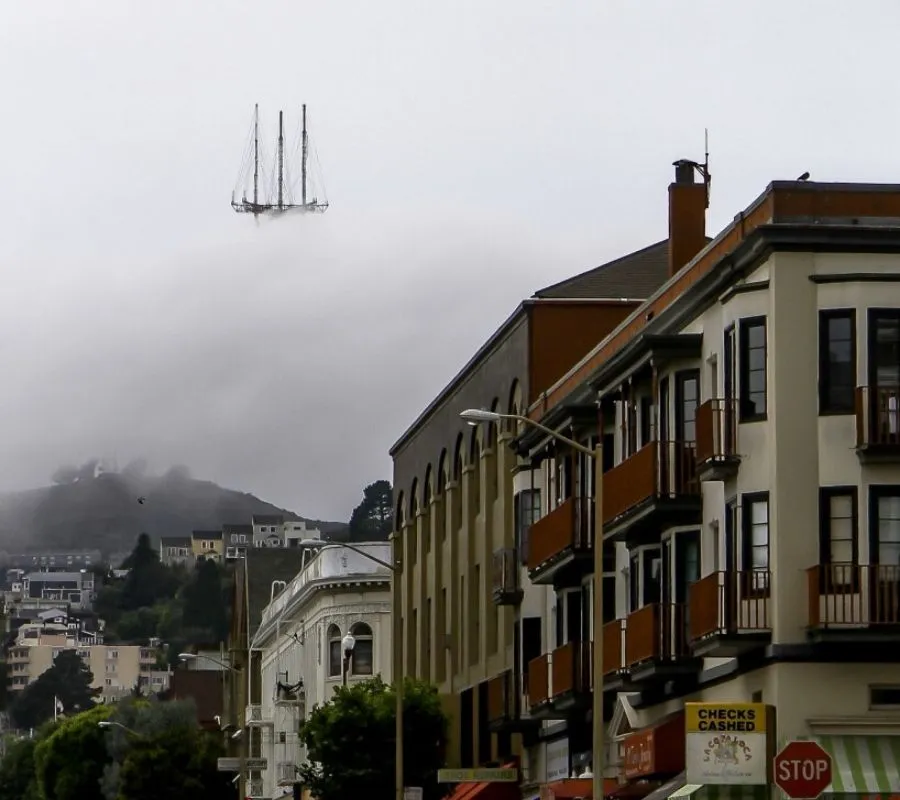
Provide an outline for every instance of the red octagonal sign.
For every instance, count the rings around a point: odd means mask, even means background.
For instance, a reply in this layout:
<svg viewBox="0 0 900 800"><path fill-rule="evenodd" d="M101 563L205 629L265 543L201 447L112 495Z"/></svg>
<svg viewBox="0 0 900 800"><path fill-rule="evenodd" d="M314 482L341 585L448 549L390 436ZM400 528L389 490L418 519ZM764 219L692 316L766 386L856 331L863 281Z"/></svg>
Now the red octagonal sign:
<svg viewBox="0 0 900 800"><path fill-rule="evenodd" d="M811 741L791 741L776 756L773 763L775 784L792 800L815 800L832 781L832 758L818 743Z"/></svg>

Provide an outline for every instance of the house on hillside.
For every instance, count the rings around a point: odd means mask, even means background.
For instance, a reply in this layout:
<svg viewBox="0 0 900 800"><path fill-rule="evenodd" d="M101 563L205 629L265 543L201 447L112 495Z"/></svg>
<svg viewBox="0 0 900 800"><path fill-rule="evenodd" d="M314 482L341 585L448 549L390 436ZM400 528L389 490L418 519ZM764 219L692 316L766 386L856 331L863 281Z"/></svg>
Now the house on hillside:
<svg viewBox="0 0 900 800"><path fill-rule="evenodd" d="M284 547L295 547L299 546L300 542L308 540L320 540L322 537L321 531L317 528L309 528L305 520L291 520L284 523L283 531L284 535Z"/></svg>
<svg viewBox="0 0 900 800"><path fill-rule="evenodd" d="M196 530L192 532L191 540L192 546L192 554L196 562L207 559L221 562L224 556L223 547L223 535L222 531L200 531Z"/></svg>
<svg viewBox="0 0 900 800"><path fill-rule="evenodd" d="M284 518L280 515L252 515L252 525L253 547L282 547L284 542Z"/></svg>
<svg viewBox="0 0 900 800"><path fill-rule="evenodd" d="M167 566L184 565L189 565L193 564L194 560L191 537L160 537L159 557L162 563Z"/></svg>
<svg viewBox="0 0 900 800"><path fill-rule="evenodd" d="M249 524L224 524L222 532L224 551L224 559L231 560L244 557L253 540L253 526Z"/></svg>
<svg viewBox="0 0 900 800"><path fill-rule="evenodd" d="M32 572L24 576L22 580L22 600L36 599L67 603L79 608L89 608L94 597L94 575L86 571L79 572Z"/></svg>

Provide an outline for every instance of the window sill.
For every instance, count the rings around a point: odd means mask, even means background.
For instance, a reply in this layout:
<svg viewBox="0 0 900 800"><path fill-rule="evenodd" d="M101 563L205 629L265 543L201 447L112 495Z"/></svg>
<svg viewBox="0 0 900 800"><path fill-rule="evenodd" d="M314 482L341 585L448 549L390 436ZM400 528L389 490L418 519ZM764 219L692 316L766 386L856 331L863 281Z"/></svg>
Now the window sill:
<svg viewBox="0 0 900 800"><path fill-rule="evenodd" d="M761 422L767 421L767 414L760 415L743 415L739 416L739 424L743 424Z"/></svg>

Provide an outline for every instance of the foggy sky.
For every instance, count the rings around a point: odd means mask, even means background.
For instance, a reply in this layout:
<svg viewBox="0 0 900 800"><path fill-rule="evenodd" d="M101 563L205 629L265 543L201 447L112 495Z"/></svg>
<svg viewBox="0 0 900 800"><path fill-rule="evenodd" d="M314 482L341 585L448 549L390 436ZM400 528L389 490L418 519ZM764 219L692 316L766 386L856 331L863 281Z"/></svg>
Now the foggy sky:
<svg viewBox="0 0 900 800"><path fill-rule="evenodd" d="M48 0L5 4L0 15L0 98L3 104L0 258L5 277L0 302L3 444L0 450L0 490L42 485L58 464L96 456L147 457L156 468L186 462L195 473L314 517L346 520L365 483L391 474L387 448L520 300L538 288L666 236L666 189L677 157L702 158L703 128L710 128L712 190L709 229L714 234L773 180L811 171L813 180L900 181L892 55L900 14L896 0L728 3L603 0L456 0L449 2L166 0L141 4L127 0ZM309 103L311 128L332 206L326 215L255 223L232 212L229 203L255 101L270 129L281 106L295 128L300 104Z"/></svg>

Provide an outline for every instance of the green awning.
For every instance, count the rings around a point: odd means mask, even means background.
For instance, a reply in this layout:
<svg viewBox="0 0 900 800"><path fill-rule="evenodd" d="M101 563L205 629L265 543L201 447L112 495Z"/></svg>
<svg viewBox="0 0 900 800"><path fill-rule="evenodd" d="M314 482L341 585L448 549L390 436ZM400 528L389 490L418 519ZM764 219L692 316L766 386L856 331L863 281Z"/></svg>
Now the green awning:
<svg viewBox="0 0 900 800"><path fill-rule="evenodd" d="M897 793L900 789L900 736L849 736L824 736L817 739L821 745L832 757L833 780L831 785L824 793L837 794L870 794Z"/></svg>
<svg viewBox="0 0 900 800"><path fill-rule="evenodd" d="M768 797L768 786L764 785L705 785L687 784L669 795L669 800L715 800L763 800Z"/></svg>

